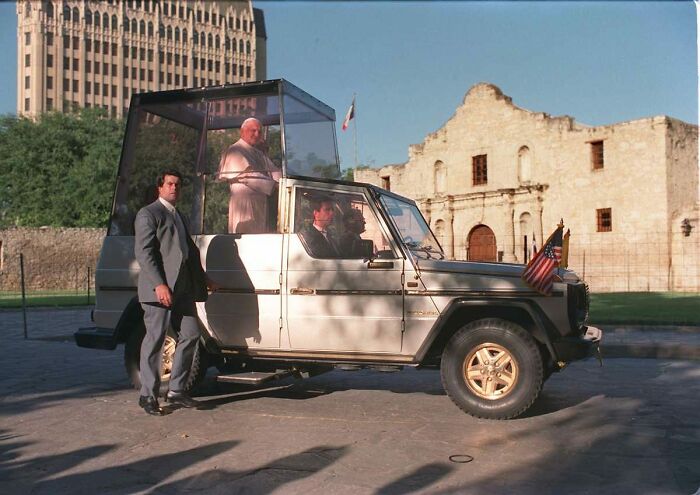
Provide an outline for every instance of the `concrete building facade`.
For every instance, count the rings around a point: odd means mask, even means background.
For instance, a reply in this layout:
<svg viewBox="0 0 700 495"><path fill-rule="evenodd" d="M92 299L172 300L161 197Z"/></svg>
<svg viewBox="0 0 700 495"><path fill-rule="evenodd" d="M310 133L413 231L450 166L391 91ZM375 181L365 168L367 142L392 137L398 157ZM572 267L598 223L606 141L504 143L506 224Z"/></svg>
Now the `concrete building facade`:
<svg viewBox="0 0 700 495"><path fill-rule="evenodd" d="M85 107L105 108L111 116L120 117L126 114L131 95L141 92L261 80L266 78L266 34L263 11L253 8L251 1L155 0L18 0L16 6L18 26L17 114L33 116L46 111L66 112Z"/></svg>
<svg viewBox="0 0 700 495"><path fill-rule="evenodd" d="M437 131L428 135L422 143L409 146L409 160L403 164L356 171L354 180L376 184L416 200L450 258L525 263L531 258L533 246L539 248L561 219L571 231L570 266L589 281L593 291L700 290L700 169L698 165L698 127L663 115L604 126L584 126L568 116L556 117L519 108L493 84L483 83L472 86L454 115Z"/></svg>

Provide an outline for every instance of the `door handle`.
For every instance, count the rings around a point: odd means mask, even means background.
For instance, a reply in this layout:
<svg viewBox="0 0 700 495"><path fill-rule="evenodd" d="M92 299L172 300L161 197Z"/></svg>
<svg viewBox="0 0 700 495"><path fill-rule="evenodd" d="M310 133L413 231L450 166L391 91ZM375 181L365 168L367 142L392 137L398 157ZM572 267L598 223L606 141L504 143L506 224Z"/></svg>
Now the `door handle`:
<svg viewBox="0 0 700 495"><path fill-rule="evenodd" d="M313 295L315 291L313 290L315 289L300 287L302 288L296 287L298 288L294 288L290 289L290 294L295 295Z"/></svg>
<svg viewBox="0 0 700 495"><path fill-rule="evenodd" d="M395 267L393 261L369 261L368 264L368 269L387 269Z"/></svg>

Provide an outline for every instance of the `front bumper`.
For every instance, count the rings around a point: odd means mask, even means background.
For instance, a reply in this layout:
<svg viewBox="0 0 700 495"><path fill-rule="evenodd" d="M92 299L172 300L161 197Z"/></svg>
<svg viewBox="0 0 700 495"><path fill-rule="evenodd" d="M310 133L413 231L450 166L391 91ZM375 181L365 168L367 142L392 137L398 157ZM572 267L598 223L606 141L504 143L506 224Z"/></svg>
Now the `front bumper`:
<svg viewBox="0 0 700 495"><path fill-rule="evenodd" d="M598 353L600 345L602 341L602 331L596 327L588 326L583 336L569 337L564 337L552 343L559 361L568 362L584 359L592 356Z"/></svg>
<svg viewBox="0 0 700 495"><path fill-rule="evenodd" d="M79 347L91 348L95 349L114 350L117 345L117 334L116 329L96 327L88 327L84 328L80 328L74 335L76 343Z"/></svg>

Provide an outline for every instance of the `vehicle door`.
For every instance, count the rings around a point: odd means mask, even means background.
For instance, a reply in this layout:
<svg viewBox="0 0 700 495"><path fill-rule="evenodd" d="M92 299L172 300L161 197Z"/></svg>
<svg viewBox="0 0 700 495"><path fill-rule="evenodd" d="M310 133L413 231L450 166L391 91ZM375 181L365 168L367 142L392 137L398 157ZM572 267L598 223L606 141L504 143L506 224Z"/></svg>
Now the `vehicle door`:
<svg viewBox="0 0 700 495"><path fill-rule="evenodd" d="M290 180L288 184L291 218L291 232L287 238L283 312L288 341L287 345L292 349L370 354L375 353L400 353L402 342L403 301L402 278L404 261L364 188L334 184L325 189L315 184ZM365 220L363 225L350 227L350 218ZM316 222L316 217L323 216L317 208L325 208L325 218ZM333 210L332 219L328 221L329 204Z"/></svg>

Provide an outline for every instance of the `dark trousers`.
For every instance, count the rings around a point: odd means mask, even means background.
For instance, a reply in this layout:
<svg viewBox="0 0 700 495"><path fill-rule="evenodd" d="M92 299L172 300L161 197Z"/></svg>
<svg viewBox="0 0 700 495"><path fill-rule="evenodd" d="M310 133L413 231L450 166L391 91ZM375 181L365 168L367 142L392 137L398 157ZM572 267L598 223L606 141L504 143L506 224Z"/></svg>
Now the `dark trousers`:
<svg viewBox="0 0 700 495"><path fill-rule="evenodd" d="M140 362L141 396L159 397L163 346L169 324L176 334L177 343L173 359L169 385L169 390L175 392L183 392L189 374L200 333L197 319L196 306L188 286L190 280L180 280L181 276L175 286L173 305L170 309L156 303L142 303L146 333L141 346ZM186 269L180 271L187 273Z"/></svg>

